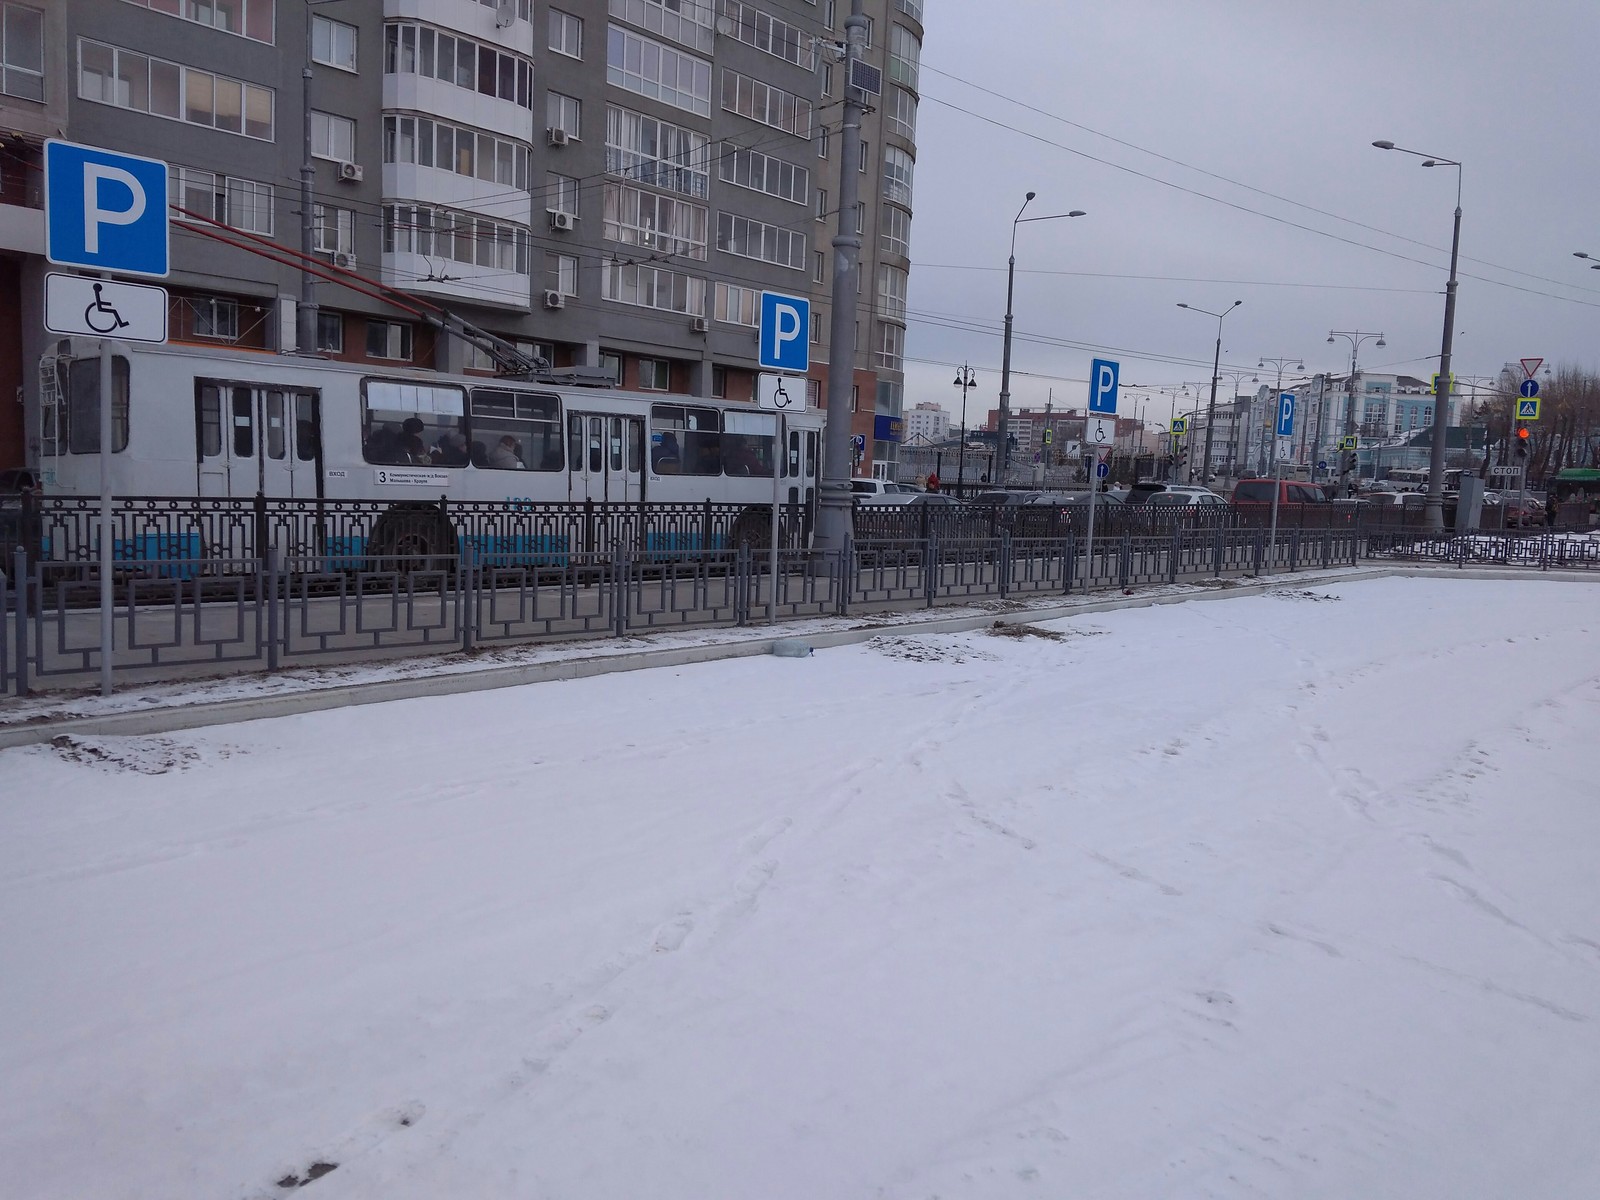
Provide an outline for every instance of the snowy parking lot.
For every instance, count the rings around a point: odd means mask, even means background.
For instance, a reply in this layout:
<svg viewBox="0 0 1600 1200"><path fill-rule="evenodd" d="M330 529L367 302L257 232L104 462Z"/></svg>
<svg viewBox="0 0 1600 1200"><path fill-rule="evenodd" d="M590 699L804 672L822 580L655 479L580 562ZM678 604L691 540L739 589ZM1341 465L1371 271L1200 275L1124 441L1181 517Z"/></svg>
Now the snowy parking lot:
<svg viewBox="0 0 1600 1200"><path fill-rule="evenodd" d="M1057 1197L1587 1198L1599 1195L1600 855L1600 590L1582 583L1387 578L1087 616L1003 631L888 637L799 659L755 658L324 712L164 737L80 739L0 752L0 1193L8 1197L254 1199L304 1193L321 1199L802 1200Z"/></svg>

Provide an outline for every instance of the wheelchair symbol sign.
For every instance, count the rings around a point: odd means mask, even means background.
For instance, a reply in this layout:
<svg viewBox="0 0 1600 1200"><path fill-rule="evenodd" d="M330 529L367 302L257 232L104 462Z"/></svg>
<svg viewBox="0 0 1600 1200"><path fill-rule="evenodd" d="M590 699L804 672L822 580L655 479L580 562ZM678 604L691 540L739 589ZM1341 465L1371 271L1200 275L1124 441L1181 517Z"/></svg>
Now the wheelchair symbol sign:
<svg viewBox="0 0 1600 1200"><path fill-rule="evenodd" d="M162 343L167 341L168 292L162 287L52 272L46 275L44 325L49 332L69 336L109 337L122 341Z"/></svg>
<svg viewBox="0 0 1600 1200"><path fill-rule="evenodd" d="M781 412L802 412L807 410L807 380L805 376L765 372L758 375L757 384L757 404L760 409Z"/></svg>

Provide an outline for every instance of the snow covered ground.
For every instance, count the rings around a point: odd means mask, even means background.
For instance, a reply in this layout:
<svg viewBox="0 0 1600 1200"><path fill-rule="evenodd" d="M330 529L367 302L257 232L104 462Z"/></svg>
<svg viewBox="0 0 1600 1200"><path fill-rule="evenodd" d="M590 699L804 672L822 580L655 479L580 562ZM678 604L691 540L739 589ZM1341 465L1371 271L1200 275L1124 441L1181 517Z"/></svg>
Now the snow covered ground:
<svg viewBox="0 0 1600 1200"><path fill-rule="evenodd" d="M727 1200L971 1197L1594 1197L1600 1190L1594 1120L1600 1065L1600 807L1593 741L1600 724L1600 594L1581 583L1390 579L1080 617L1024 632L888 638L799 660L759 658L312 714L165 738L74 740L0 753L0 1193L9 1198L205 1197L444 1198Z"/></svg>

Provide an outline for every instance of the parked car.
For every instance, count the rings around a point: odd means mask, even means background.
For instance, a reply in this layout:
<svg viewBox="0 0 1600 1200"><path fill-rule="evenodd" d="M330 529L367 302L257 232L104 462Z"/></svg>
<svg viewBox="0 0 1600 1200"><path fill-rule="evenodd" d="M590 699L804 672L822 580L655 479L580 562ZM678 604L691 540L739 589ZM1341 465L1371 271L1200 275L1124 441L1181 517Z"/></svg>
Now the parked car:
<svg viewBox="0 0 1600 1200"><path fill-rule="evenodd" d="M1417 492L1380 491L1367 492L1357 502L1364 520L1379 522L1411 522L1419 519L1425 507L1426 499L1424 494Z"/></svg>
<svg viewBox="0 0 1600 1200"><path fill-rule="evenodd" d="M1283 504L1326 504L1331 501L1319 485L1293 480L1251 479L1237 481L1231 497L1233 505L1270 505L1273 501L1274 488L1278 488L1278 503Z"/></svg>
<svg viewBox="0 0 1600 1200"><path fill-rule="evenodd" d="M867 496L879 496L901 494L921 494L923 490L912 485L874 478L852 478L850 482L852 491L858 499Z"/></svg>
<svg viewBox="0 0 1600 1200"><path fill-rule="evenodd" d="M0 468L0 497L15 497L23 493L38 490L37 478L34 472L27 468Z"/></svg>
<svg viewBox="0 0 1600 1200"><path fill-rule="evenodd" d="M1145 503L1155 496L1170 494L1182 494L1215 496L1214 492L1204 486L1151 481L1142 481L1131 485L1126 498L1128 503L1133 504Z"/></svg>
<svg viewBox="0 0 1600 1200"><path fill-rule="evenodd" d="M895 492L860 495L857 498L857 502L864 505L906 507L958 507L961 502L953 497L940 493L918 492Z"/></svg>
<svg viewBox="0 0 1600 1200"><path fill-rule="evenodd" d="M1070 492L1048 492L1031 494L1025 502L1030 505L1085 506L1089 504L1091 493L1087 490ZM1125 503L1122 496L1114 491L1096 492L1096 502L1100 504L1113 504L1120 505Z"/></svg>
<svg viewBox="0 0 1600 1200"><path fill-rule="evenodd" d="M1212 510L1226 510L1229 501L1207 490L1159 492L1150 496L1146 502L1147 506L1163 508L1186 508Z"/></svg>
<svg viewBox="0 0 1600 1200"><path fill-rule="evenodd" d="M970 502L977 506L1006 507L1031 503L1035 497L1052 495L1046 492L1021 490L1013 491L996 489L977 493Z"/></svg>

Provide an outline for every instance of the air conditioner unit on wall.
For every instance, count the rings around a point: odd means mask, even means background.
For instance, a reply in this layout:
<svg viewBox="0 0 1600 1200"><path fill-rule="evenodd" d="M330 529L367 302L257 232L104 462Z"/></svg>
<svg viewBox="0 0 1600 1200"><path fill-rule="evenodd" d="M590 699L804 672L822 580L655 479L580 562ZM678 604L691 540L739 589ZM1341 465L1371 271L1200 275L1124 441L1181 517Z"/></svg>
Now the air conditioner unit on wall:
<svg viewBox="0 0 1600 1200"><path fill-rule="evenodd" d="M557 290L546 290L543 294L543 304L546 309L555 310L563 309L565 304L565 296Z"/></svg>
<svg viewBox="0 0 1600 1200"><path fill-rule="evenodd" d="M348 161L339 162L338 171L340 180L346 182L361 182L364 178L364 169L360 164Z"/></svg>
<svg viewBox="0 0 1600 1200"><path fill-rule="evenodd" d="M570 139L570 135L566 129L561 127L549 127L547 131L547 145L554 147L563 147L567 145Z"/></svg>
<svg viewBox="0 0 1600 1200"><path fill-rule="evenodd" d="M709 320L705 317L693 317L691 321L691 328L693 332L703 334L709 332Z"/></svg>
<svg viewBox="0 0 1600 1200"><path fill-rule="evenodd" d="M352 253L334 251L328 253L328 258L331 264L338 268L349 270L355 270L357 266L357 257Z"/></svg>
<svg viewBox="0 0 1600 1200"><path fill-rule="evenodd" d="M561 231L572 231L575 227L577 217L573 214L557 210L549 210L550 226L552 230Z"/></svg>

